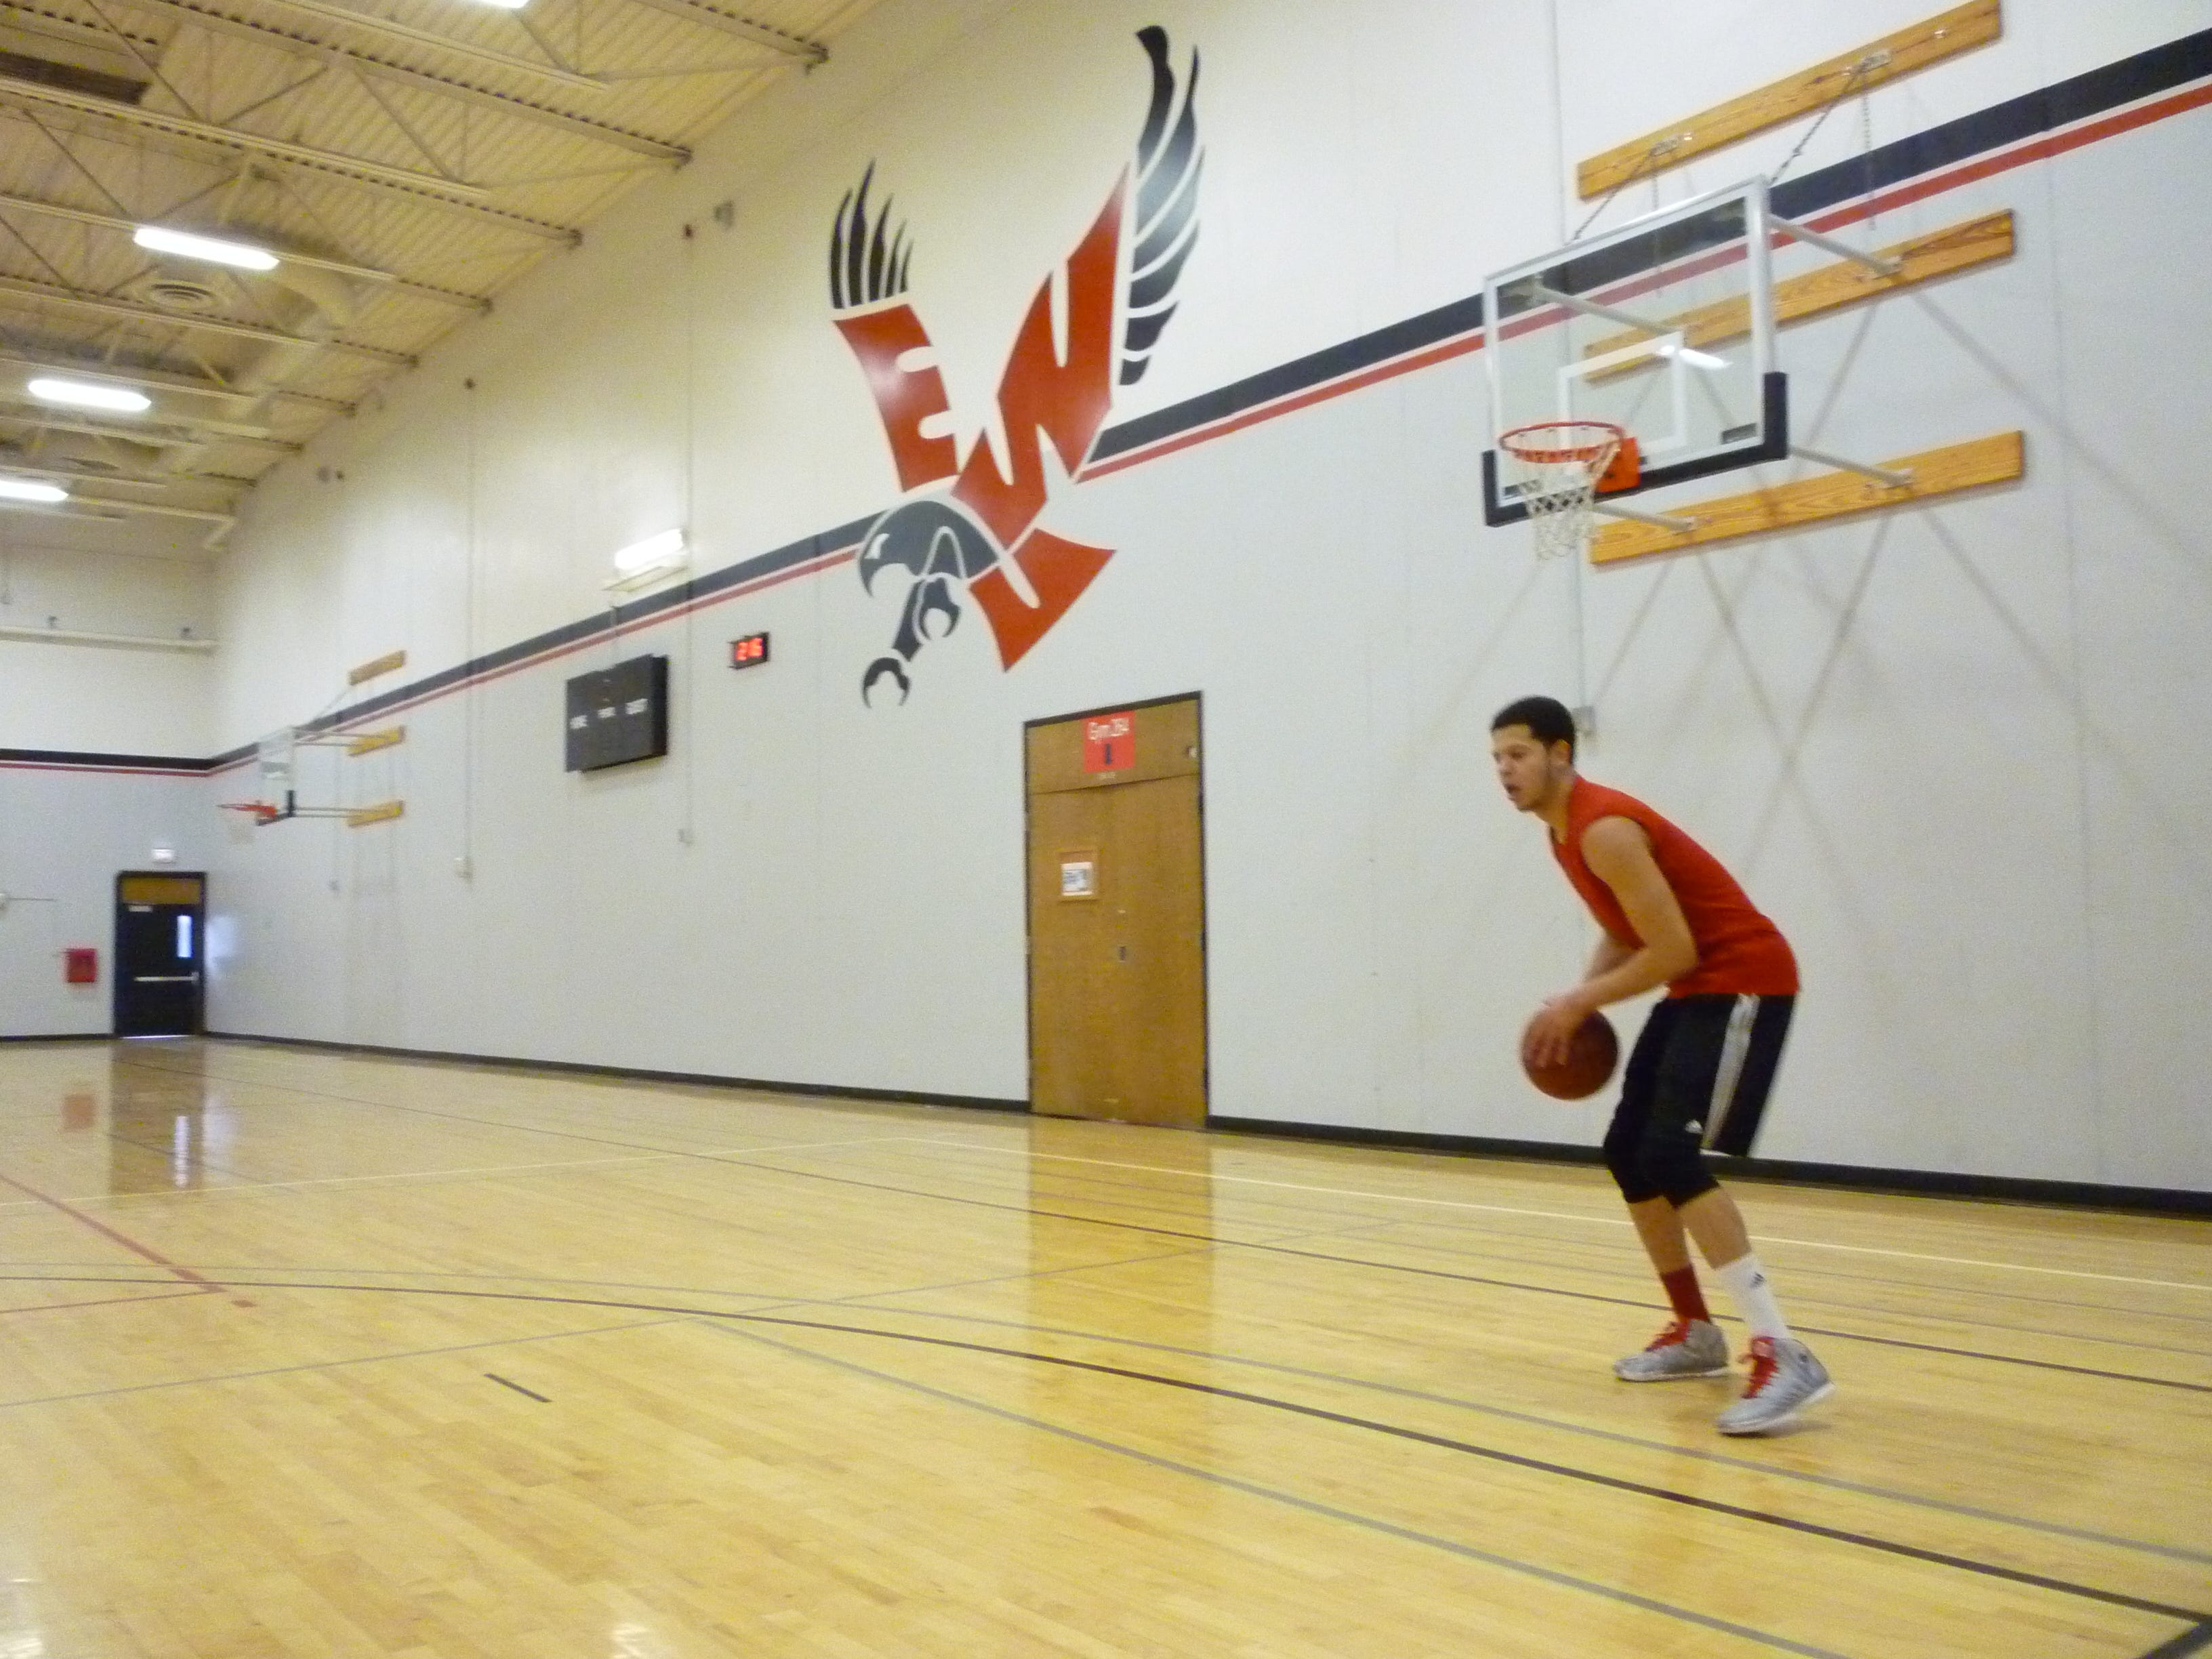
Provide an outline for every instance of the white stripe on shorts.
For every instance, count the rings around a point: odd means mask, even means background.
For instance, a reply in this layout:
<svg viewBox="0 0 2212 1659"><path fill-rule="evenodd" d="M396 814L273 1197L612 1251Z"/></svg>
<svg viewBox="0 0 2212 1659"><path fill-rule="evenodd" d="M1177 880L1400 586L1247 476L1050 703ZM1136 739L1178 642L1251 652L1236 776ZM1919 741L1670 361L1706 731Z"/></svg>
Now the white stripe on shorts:
<svg viewBox="0 0 2212 1659"><path fill-rule="evenodd" d="M1761 999L1754 995L1739 994L1730 1014L1722 1048L1701 1146L1709 1148L1714 1145L1734 1104Z"/></svg>

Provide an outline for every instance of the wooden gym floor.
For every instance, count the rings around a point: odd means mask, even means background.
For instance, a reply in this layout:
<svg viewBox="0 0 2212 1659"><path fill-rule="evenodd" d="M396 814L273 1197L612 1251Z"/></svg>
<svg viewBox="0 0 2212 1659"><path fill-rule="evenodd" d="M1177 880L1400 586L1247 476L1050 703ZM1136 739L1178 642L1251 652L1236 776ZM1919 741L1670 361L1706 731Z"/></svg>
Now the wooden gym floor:
<svg viewBox="0 0 2212 1659"><path fill-rule="evenodd" d="M1790 1437L1731 1443L1710 1430L1723 1382L1629 1387L1607 1367L1660 1323L1652 1285L1601 1172L936 1109L621 1083L227 1042L0 1048L0 1654L9 1659L253 1659L326 1655L702 1659L707 1656L2124 1656L2212 1651L2212 1224L1750 1186L1739 1188L1784 1300L1838 1378L1839 1395Z"/></svg>

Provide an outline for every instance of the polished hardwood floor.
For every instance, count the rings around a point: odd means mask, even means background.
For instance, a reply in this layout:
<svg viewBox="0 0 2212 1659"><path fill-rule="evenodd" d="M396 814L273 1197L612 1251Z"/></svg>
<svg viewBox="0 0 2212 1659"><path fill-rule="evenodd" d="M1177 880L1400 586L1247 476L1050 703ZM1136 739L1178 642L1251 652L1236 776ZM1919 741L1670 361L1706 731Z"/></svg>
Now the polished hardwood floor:
<svg viewBox="0 0 2212 1659"><path fill-rule="evenodd" d="M1710 1428L1734 1384L1620 1385L1607 1367L1660 1323L1656 1291L1601 1171L960 1111L658 1085L228 1042L0 1047L0 1659L702 1658L706 1656L1208 1656L1267 1659L1358 1656L2175 1656L2212 1650L2212 1223L1745 1185L1738 1189L1789 1311L1836 1374L1840 1394L1792 1435L1729 1442Z"/></svg>

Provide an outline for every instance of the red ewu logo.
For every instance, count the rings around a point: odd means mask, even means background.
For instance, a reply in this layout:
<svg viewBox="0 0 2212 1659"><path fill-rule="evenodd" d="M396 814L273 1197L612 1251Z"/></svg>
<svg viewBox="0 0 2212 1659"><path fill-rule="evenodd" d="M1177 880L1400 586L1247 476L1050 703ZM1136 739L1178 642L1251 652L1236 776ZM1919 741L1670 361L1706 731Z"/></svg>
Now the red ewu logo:
<svg viewBox="0 0 2212 1659"><path fill-rule="evenodd" d="M951 633L963 615L963 595L984 613L1006 669L1016 664L1068 611L1113 556L1113 550L1068 542L1037 525L1051 493L1043 447L1048 442L1066 477L1081 471L1110 410L1115 386L1136 384L1176 309L1175 287L1198 237L1196 204L1203 159L1195 129L1196 52L1180 94L1164 31L1154 26L1138 33L1152 66L1152 96L1133 164L1116 179L1103 209L1061 267L1042 284L1018 333L997 393L1006 454L978 434L963 457L945 425L951 409L927 331L905 295L913 251L903 224L892 228L890 200L871 215L874 166L838 208L830 248L830 289L836 325L866 372L906 499L869 527L857 563L868 592L895 567L908 576L894 643L862 676L864 702L887 680L908 696L915 659L927 641ZM1065 323L1065 356L1055 341L1055 287Z"/></svg>

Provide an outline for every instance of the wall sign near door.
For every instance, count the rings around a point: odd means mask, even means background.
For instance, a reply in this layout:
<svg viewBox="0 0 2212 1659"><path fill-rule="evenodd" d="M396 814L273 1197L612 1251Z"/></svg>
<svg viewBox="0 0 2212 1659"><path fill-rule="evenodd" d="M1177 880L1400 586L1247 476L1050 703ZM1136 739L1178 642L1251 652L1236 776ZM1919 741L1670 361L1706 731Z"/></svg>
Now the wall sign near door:
<svg viewBox="0 0 2212 1659"><path fill-rule="evenodd" d="M1093 774L1124 770L1134 763L1133 715L1127 712L1089 718L1085 724L1084 763L1085 771Z"/></svg>
<svg viewBox="0 0 2212 1659"><path fill-rule="evenodd" d="M763 631L732 641L730 646L730 659L732 667L740 669L765 665L769 659L770 637L769 632Z"/></svg>

